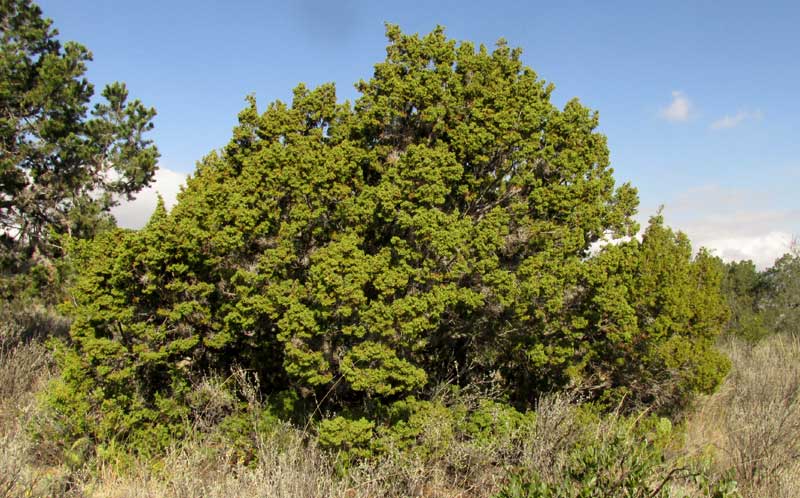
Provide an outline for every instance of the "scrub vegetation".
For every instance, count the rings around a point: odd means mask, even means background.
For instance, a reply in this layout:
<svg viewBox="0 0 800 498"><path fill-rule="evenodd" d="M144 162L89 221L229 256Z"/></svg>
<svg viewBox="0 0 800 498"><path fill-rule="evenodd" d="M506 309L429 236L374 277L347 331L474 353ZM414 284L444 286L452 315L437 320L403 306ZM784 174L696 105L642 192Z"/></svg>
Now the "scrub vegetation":
<svg viewBox="0 0 800 498"><path fill-rule="evenodd" d="M338 102L333 84L295 87L292 103L272 102L261 109L250 96L227 146L204 157L169 213L161 202L142 230L117 229L107 210L151 182L158 152L144 136L155 111L128 99L124 84L112 85L87 119L91 86L83 77L88 50L72 42L62 47L38 8L27 0L2 0L2 110L2 331L0 349L0 496L311 496L676 497L797 496L800 489L800 346L797 328L800 305L800 254L792 251L761 273L749 262L724 263L654 216L642 231L634 220L639 200L634 186L615 184L605 137L597 132L598 114L574 99L560 109L549 102L553 87L521 62L521 52L501 40L493 49L448 39L441 27L422 37L388 24L386 56L369 80L359 82L356 102Z"/></svg>

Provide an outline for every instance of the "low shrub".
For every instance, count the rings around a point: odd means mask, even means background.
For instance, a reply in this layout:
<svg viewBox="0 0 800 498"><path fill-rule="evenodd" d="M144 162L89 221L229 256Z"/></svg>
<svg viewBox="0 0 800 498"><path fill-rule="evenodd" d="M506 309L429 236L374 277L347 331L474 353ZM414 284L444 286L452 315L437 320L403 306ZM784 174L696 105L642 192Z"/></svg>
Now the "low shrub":
<svg viewBox="0 0 800 498"><path fill-rule="evenodd" d="M535 468L523 469L511 477L509 482L495 498L602 498L606 497L625 498L670 498L680 496L704 496L712 498L736 498L740 497L735 480L713 480L698 461L670 459L666 450L674 436L671 423L667 419L650 416L641 418L605 416L588 423L584 421L581 426L584 435L560 451L558 472L549 469ZM681 494L675 489L689 482L691 490L689 494Z"/></svg>

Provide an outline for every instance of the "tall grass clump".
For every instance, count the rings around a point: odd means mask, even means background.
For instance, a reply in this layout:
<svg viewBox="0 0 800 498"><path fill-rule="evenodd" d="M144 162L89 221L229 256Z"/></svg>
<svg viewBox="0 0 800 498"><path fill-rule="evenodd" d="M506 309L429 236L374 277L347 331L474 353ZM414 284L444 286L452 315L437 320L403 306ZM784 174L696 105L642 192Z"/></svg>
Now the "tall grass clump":
<svg viewBox="0 0 800 498"><path fill-rule="evenodd" d="M723 345L723 349L733 362L733 369L721 390L706 401L688 423L688 444L695 446L695 450L713 453L716 457L716 465L719 470L732 467L746 497L800 497L800 340L796 335L772 335L753 346L738 340L731 340Z"/></svg>
<svg viewBox="0 0 800 498"><path fill-rule="evenodd" d="M4 406L17 406L13 425L3 424L2 457L4 474L0 496L175 497L339 497L346 498L457 497L698 496L735 497L735 486L700 473L692 462L679 457L679 435L667 419L644 414L633 416L605 414L573 395L562 393L540 397L535 410L524 414L478 394L441 386L426 402L410 407L402 423L377 428L373 455L365 458L344 448L326 447L318 436L319 421L293 425L274 416L274 401L260 396L257 378L241 369L228 378L208 377L198 379L193 387L193 415L186 420L183 439L172 443L161 456L147 456L112 447L60 447L58 442L31 438L26 426L35 425L34 433L46 433L48 424L58 423L35 405L35 393L51 375L48 352L40 345L30 344L3 358L5 376L33 376L3 392ZM666 494L682 484L686 494ZM640 494L624 494L635 489Z"/></svg>
<svg viewBox="0 0 800 498"><path fill-rule="evenodd" d="M37 392L56 374L52 358L47 348L38 342L17 342L12 346L5 342L0 348L0 497L33 496L64 496L68 495L69 469L65 466L45 471L36 464L39 459L37 446L29 436L28 431L38 415ZM10 324L6 322L4 326L8 328Z"/></svg>

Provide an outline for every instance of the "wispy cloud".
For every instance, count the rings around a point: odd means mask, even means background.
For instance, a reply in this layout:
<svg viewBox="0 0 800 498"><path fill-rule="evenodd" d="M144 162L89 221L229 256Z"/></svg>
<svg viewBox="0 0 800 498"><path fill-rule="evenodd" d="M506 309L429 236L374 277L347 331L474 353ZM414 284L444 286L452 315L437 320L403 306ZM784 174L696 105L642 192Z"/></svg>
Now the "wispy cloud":
<svg viewBox="0 0 800 498"><path fill-rule="evenodd" d="M713 130L718 130L734 128L747 120L761 120L764 114L759 110L755 111L740 111L733 115L726 115L719 119L713 122L709 127Z"/></svg>
<svg viewBox="0 0 800 498"><path fill-rule="evenodd" d="M186 174L166 169L162 167L156 173L154 183L149 187L139 192L133 201L123 201L111 211L120 227L137 229L143 227L148 221L156 206L157 200L159 194L164 198L165 206L169 209L175 204L177 195L186 179Z"/></svg>
<svg viewBox="0 0 800 498"><path fill-rule="evenodd" d="M684 93L676 90L672 92L672 100L670 104L661 110L660 114L662 118L672 122L683 122L689 119L692 109L692 103Z"/></svg>

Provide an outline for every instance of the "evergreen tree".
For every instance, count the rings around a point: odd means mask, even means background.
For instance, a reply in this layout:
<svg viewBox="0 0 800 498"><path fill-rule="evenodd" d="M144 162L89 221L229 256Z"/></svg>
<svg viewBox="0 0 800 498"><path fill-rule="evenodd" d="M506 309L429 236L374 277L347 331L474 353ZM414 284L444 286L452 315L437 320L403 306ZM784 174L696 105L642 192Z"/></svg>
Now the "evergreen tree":
<svg viewBox="0 0 800 498"><path fill-rule="evenodd" d="M660 215L651 219L642 239L607 247L588 263L590 277L586 286L589 290L584 316L588 318L584 361L595 385L609 398L619 400L623 396L638 406L649 406L671 411L682 408L695 392L712 392L729 369L729 362L714 348L714 344L728 318L728 309L720 293L722 273L718 260L702 250L694 257L687 237L664 226Z"/></svg>
<svg viewBox="0 0 800 498"><path fill-rule="evenodd" d="M764 310L765 322L770 330L779 333L800 334L800 251L795 245L792 251L779 258L774 265L763 273L762 293L760 297L760 307Z"/></svg>
<svg viewBox="0 0 800 498"><path fill-rule="evenodd" d="M725 267L725 273L722 285L722 291L730 308L731 316L726 328L727 333L735 335L752 342L758 341L769 332L764 323L764 314L761 303L764 296L766 283L763 274L759 273L751 260L728 263Z"/></svg>
<svg viewBox="0 0 800 498"><path fill-rule="evenodd" d="M448 40L441 27L421 38L388 26L387 60L376 65L373 77L356 85L362 94L354 105L337 103L333 85L295 88L293 103L273 102L260 114L252 97L226 150L204 158L170 214L160 209L142 232L111 232L100 240L76 290L72 347L63 351L64 374L54 404L72 420L103 420L88 431L99 440L115 435L136 439L185 416L186 395L194 378L240 365L256 372L267 395L285 391L323 412L350 418L329 426L367 429L387 405L424 397L439 383L503 387L516 407L532 407L541 393L575 384L594 397L656 403L650 380L676 385L669 395L714 389L726 366L709 348L726 317L718 292L720 275L704 253L693 260L688 241L654 221L643 240L608 247L592 258L590 246L604 237L634 235L637 195L630 185L615 186L605 137L597 132L598 116L573 99L560 110L549 101L553 88L520 62L520 51L500 42L494 50Z"/></svg>
<svg viewBox="0 0 800 498"><path fill-rule="evenodd" d="M40 8L28 0L0 0L0 241L1 261L5 270L19 269L19 265L49 259L62 253L58 236L65 235L86 239L114 222L107 211L122 198L128 198L152 182L158 155L156 148L143 135L152 128L155 111L137 100L129 101L125 84L113 83L102 91L105 101L95 105L89 118L87 111L94 89L84 76L92 54L82 45L72 42L61 44L50 20L43 18Z"/></svg>

